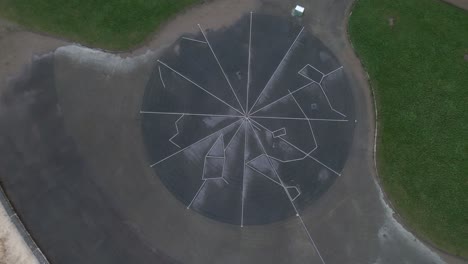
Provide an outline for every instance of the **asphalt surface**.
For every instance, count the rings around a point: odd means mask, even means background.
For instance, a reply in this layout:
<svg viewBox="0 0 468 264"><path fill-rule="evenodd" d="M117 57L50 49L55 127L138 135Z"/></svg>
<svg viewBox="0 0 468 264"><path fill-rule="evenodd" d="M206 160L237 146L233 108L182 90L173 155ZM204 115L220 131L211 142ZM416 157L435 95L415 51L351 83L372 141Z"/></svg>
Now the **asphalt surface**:
<svg viewBox="0 0 468 264"><path fill-rule="evenodd" d="M214 50L221 53L215 59L194 21L194 30L189 34L180 31L180 36L199 41L180 39L166 43L167 48L138 56L125 58L76 46L64 47L34 60L0 95L0 182L23 223L51 263L444 263L439 256L409 233L394 219L377 185L373 160L374 118L372 99L359 65L347 41L345 21L352 1L323 1L305 4L307 15L300 19L287 18L294 3L288 1L263 1L253 16L253 41L249 40L251 10L246 10L237 22L220 29L208 30L212 26L201 25ZM346 115L347 122L311 122L319 147L310 155L323 163L326 167L297 150L293 151L281 142L313 151L315 142L311 140L309 123L284 121L302 114L310 118L345 119L336 112ZM286 94L285 86L300 87L308 81L314 82L297 97ZM174 115L144 114L139 111L178 112ZM221 117L188 116L179 113L226 115ZM327 74L342 66L342 70L332 73L329 80L308 64ZM162 159L185 147L189 150L158 163ZM279 107L267 104L286 95ZM200 198L196 195L203 182L208 186ZM293 44L303 25L305 34L299 38L297 47ZM253 51L249 75L249 42ZM329 93L330 105L318 83ZM281 63L289 47L292 53ZM221 100L215 100L201 86ZM281 67L277 78L270 78ZM244 127L237 135L233 129ZM261 114L275 119L258 118ZM193 145L211 133L215 134Z"/></svg>

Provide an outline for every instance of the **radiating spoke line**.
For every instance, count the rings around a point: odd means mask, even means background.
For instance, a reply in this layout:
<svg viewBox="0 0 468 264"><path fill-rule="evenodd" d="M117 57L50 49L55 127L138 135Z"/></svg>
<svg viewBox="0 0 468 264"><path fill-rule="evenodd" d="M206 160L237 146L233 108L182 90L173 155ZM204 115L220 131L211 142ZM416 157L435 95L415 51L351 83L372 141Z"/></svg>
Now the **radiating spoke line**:
<svg viewBox="0 0 468 264"><path fill-rule="evenodd" d="M267 157L269 164L271 168L275 173L279 180L284 190L290 201L290 202L294 209L301 222L312 245L319 256L323 264L325 264L325 263L316 245L303 221L303 220L297 208L294 203L292 198L289 193L284 183L281 178L278 174L271 161L270 157L267 153L257 133L254 129L251 123L249 122L250 125L262 149L262 150Z"/></svg>
<svg viewBox="0 0 468 264"><path fill-rule="evenodd" d="M310 233L305 224L302 218L302 216L298 215L302 225L310 241L317 253L322 263L325 264L325 262L318 249L315 242L310 234Z"/></svg>
<svg viewBox="0 0 468 264"><path fill-rule="evenodd" d="M244 225L244 213L245 195L245 179L246 175L245 173L247 149L247 126L244 126L244 163L242 179L242 190L241 195L242 199L241 204L241 227L245 226ZM245 124L245 123L246 122L242 123Z"/></svg>
<svg viewBox="0 0 468 264"><path fill-rule="evenodd" d="M248 65L247 84L246 104L246 113L249 113L249 92L250 88L251 72L251 53L252 35L252 30L253 16L253 12L250 12L250 22L249 41L249 46Z"/></svg>
<svg viewBox="0 0 468 264"><path fill-rule="evenodd" d="M317 82L305 75L301 73L298 73L302 76L310 81L311 81L317 84L320 88L322 92L325 97L328 104L331 109L331 110L344 117L346 117L346 115L345 115L339 111L334 108L333 107L326 92L325 91L321 83L322 83L322 80L326 77L324 76L329 76L322 73L322 77L320 82ZM318 71L317 69L310 65L308 66L310 66Z"/></svg>
<svg viewBox="0 0 468 264"><path fill-rule="evenodd" d="M311 121L315 121L334 122L347 122L350 120L344 119L328 119L310 118L302 118L288 117L284 117L266 116L251 116L252 119L268 119L287 120L296 120Z"/></svg>
<svg viewBox="0 0 468 264"><path fill-rule="evenodd" d="M240 119L236 121L219 129L211 134L203 138L176 152L157 162L151 165L150 167L153 167L170 158L176 155L194 145L212 136L229 127L243 120L244 119Z"/></svg>
<svg viewBox="0 0 468 264"><path fill-rule="evenodd" d="M201 86L191 80L187 77L175 70L165 63L160 60L158 60L158 62L178 75L194 85L210 95L216 99L223 103L229 107L233 109L240 114L243 115L243 113L223 100L207 90Z"/></svg>
<svg viewBox="0 0 468 264"><path fill-rule="evenodd" d="M267 107L276 103L285 98L289 96L289 94L287 94L278 99L258 109L250 114L251 116ZM300 91L305 88L317 82L312 81L311 82L291 92L293 93L293 94Z"/></svg>
<svg viewBox="0 0 468 264"><path fill-rule="evenodd" d="M245 120L242 120L241 126L240 124L239 126L235 133L228 143L225 148L225 150L228 149L231 144L233 140L236 136L244 124L245 122Z"/></svg>
<svg viewBox="0 0 468 264"><path fill-rule="evenodd" d="M283 58L280 62L276 69L273 73L269 80L261 92L258 96L251 108L252 111L265 90L270 84L274 78L274 77L278 71L281 67L287 57L293 48L295 44L301 35L304 30L304 27L303 27L294 41L286 53ZM250 112L249 113L250 115Z"/></svg>
<svg viewBox="0 0 468 264"><path fill-rule="evenodd" d="M244 116L236 115L231 115L213 114L201 114L191 113L173 112L167 112L149 111L140 111L141 114L147 114L166 115L178 115L193 116L212 117L225 117L240 118Z"/></svg>
<svg viewBox="0 0 468 264"><path fill-rule="evenodd" d="M326 77L334 73L339 70L343 69L343 66L340 66L340 67L328 73L323 75L325 77L323 78L322 79L322 80Z"/></svg>
<svg viewBox="0 0 468 264"><path fill-rule="evenodd" d="M230 81L218 59L209 41L206 36L204 31L200 24L198 24L198 26L201 32L205 39L205 40L209 47L211 51L221 70L228 84L238 103L243 112L245 113L245 111L235 91L234 90Z"/></svg>
<svg viewBox="0 0 468 264"><path fill-rule="evenodd" d="M246 168L247 167L261 175L269 180L282 187L282 185L276 181L272 179L262 172L256 169L250 165L248 164L246 164Z"/></svg>
<svg viewBox="0 0 468 264"><path fill-rule="evenodd" d="M203 182L193 198L187 207L187 209L189 209L198 196L201 191L206 183L206 180L203 180Z"/></svg>
<svg viewBox="0 0 468 264"><path fill-rule="evenodd" d="M282 162L286 162L303 160L306 158L310 158L321 165L329 170L339 176L341 176L341 174L337 172L316 158L310 155L313 151L308 153L304 151L292 143L280 136L279 139L286 143L300 152L305 156L302 158L297 159L288 161L284 161L277 159L275 159ZM273 135L273 132L261 124L252 119L250 120L255 123L259 126L261 127L268 132Z"/></svg>

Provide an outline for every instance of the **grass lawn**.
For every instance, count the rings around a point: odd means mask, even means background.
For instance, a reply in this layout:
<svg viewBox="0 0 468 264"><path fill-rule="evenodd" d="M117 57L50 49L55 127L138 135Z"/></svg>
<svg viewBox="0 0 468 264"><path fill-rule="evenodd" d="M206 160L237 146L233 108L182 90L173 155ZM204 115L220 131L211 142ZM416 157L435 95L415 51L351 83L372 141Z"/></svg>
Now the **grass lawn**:
<svg viewBox="0 0 468 264"><path fill-rule="evenodd" d="M422 237L429 240L442 249L459 256L468 257L468 61L464 61L464 54L468 54L468 12L435 0L359 0L353 11L350 21L349 30L352 42L371 78L371 84L375 88L380 120L380 133L378 153L379 170L384 187L397 210L404 218L406 223Z"/></svg>
<svg viewBox="0 0 468 264"><path fill-rule="evenodd" d="M164 21L169 17L192 3L199 2L199 0L0 0L0 15L36 30L44 31L63 36L71 40L97 47L115 50L125 50L140 43Z"/></svg>

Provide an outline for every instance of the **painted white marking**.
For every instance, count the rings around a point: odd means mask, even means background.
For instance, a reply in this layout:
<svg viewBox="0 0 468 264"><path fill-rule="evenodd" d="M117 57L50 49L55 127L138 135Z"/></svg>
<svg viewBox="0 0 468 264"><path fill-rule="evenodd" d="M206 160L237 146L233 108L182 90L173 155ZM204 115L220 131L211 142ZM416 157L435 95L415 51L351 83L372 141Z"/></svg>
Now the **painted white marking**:
<svg viewBox="0 0 468 264"><path fill-rule="evenodd" d="M206 155L208 156L204 156L207 158L220 159L224 159L224 157L214 156Z"/></svg>
<svg viewBox="0 0 468 264"><path fill-rule="evenodd" d="M300 75L309 80L318 84L321 90L324 95L331 110L340 115L346 118L346 115L335 109L332 105L327 94L323 88L322 83L323 79L334 72L343 68L342 66L338 68L327 74L322 73L322 72L313 66L309 64L308 64L302 68L298 73ZM322 74L322 76L320 82L317 82L309 77L302 73L302 70L306 67L310 67Z"/></svg>
<svg viewBox="0 0 468 264"><path fill-rule="evenodd" d="M273 166L270 159L268 159L271 167L277 176L280 181L283 188L290 200L290 202L293 207L295 211L297 216L299 217L304 228L310 241L321 260L323 264L325 264L325 263L320 253L305 224L300 215L298 210L294 204L294 200L292 199L283 182L281 178L276 171ZM264 153L268 157L269 157L261 141L258 136L257 132L252 128L254 132L260 145L261 146ZM251 122L250 125L252 126Z"/></svg>
<svg viewBox="0 0 468 264"><path fill-rule="evenodd" d="M205 44L207 44L207 42L194 39L186 37L183 37L181 38L187 40L200 43Z"/></svg>
<svg viewBox="0 0 468 264"><path fill-rule="evenodd" d="M194 82L187 77L175 70L163 62L159 60L157 61L175 73L189 82L202 90L218 100L228 106L233 109L240 114L243 115L243 113L238 110L234 107L229 104L215 95L199 85Z"/></svg>
<svg viewBox="0 0 468 264"><path fill-rule="evenodd" d="M246 173L245 175L246 160L246 156L247 150L246 152L247 144L247 126L244 126L244 163L242 181L242 191L241 196L242 194L241 211L241 227L245 226L244 225L244 212L245 194L245 181ZM242 123L245 124L245 123L246 122Z"/></svg>
<svg viewBox="0 0 468 264"><path fill-rule="evenodd" d="M180 146L173 141L173 139L179 135L179 132L178 123L184 116L183 114L182 116L178 118L175 122L176 133L169 139L170 142L179 148L181 148Z"/></svg>
<svg viewBox="0 0 468 264"><path fill-rule="evenodd" d="M295 186L288 186L285 188L290 189L294 189L299 193L291 200L294 201L302 194L299 188Z"/></svg>
<svg viewBox="0 0 468 264"><path fill-rule="evenodd" d="M242 127L245 122L245 120L242 120L241 126L240 124L239 126L235 133L228 143L225 148L226 151L227 147L228 149L230 145L233 140L239 131L241 127Z"/></svg>
<svg viewBox="0 0 468 264"><path fill-rule="evenodd" d="M253 12L250 12L250 22L249 41L249 46L248 65L248 70L247 83L246 108L246 113L249 113L249 95L251 76L251 52L252 36L252 32L253 16Z"/></svg>
<svg viewBox="0 0 468 264"><path fill-rule="evenodd" d="M269 155L267 154L266 150L263 145L256 131L255 131L251 122L249 122L249 123L251 127L254 132L255 136L256 137L258 142L261 147L263 152L266 156L269 163L270 167L275 174L279 180L284 190L290 201L292 206L296 212L297 214L298 212L298 211L296 207L292 201L292 199L288 191L287 190L285 185L281 178L274 167L271 160Z"/></svg>
<svg viewBox="0 0 468 264"><path fill-rule="evenodd" d="M278 99L262 107L250 114L251 116L260 111L270 106L289 96L289 94L287 94ZM301 90L317 82L311 81L311 82L297 89L292 92L293 94L300 91Z"/></svg>
<svg viewBox="0 0 468 264"><path fill-rule="evenodd" d="M284 62L288 55L291 51L304 30L304 27L303 27L296 38L293 42L292 44L275 70L267 83L255 101L251 108L252 111L262 95L265 89L269 86L277 72L280 68L281 66ZM249 113L250 115L250 112Z"/></svg>
<svg viewBox="0 0 468 264"><path fill-rule="evenodd" d="M343 66L340 67L324 75L324 78L334 73L339 70L343 69Z"/></svg>
<svg viewBox="0 0 468 264"><path fill-rule="evenodd" d="M318 143L316 139L314 131L311 124L310 120L307 120L314 141L315 147L310 153L311 153L317 149L318 147ZM292 93L288 90L289 93L304 116L306 118L308 118L302 107L300 105Z"/></svg>
<svg viewBox="0 0 468 264"><path fill-rule="evenodd" d="M326 75L324 73L313 66L309 64L307 66L306 64L306 68L308 66L312 68L318 72L323 75Z"/></svg>
<svg viewBox="0 0 468 264"><path fill-rule="evenodd" d="M218 133L224 129L225 129L233 125L242 120L243 119L240 119L230 124L225 126L211 134L205 137L190 145L174 153L159 161L151 165L150 167L153 167L181 152L198 143Z"/></svg>
<svg viewBox="0 0 468 264"><path fill-rule="evenodd" d="M200 187L195 195L187 207L187 209L189 209L197 197L200 192L204 186L206 182L207 181L203 181L202 185Z"/></svg>
<svg viewBox="0 0 468 264"><path fill-rule="evenodd" d="M302 218L298 213L297 215L299 218L304 229L305 230L308 237L310 241L317 253L320 258L322 263L325 264L325 262L318 249L315 242L310 234L310 233L305 224Z"/></svg>
<svg viewBox="0 0 468 264"><path fill-rule="evenodd" d="M332 169L314 157L309 154L311 153L307 153L293 144L282 137L279 137L281 140L297 150L304 154L304 157L292 160L285 161L272 157L271 158L284 163L290 162L303 160L308 157L309 158L310 158L329 170L339 176L341 176L341 174ZM272 131L271 131L259 123L252 119L253 123L254 122L270 133L272 133Z"/></svg>
<svg viewBox="0 0 468 264"><path fill-rule="evenodd" d="M327 119L309 118L303 118L285 117L273 117L265 116L252 116L251 119L267 119L286 120L295 120L312 121L316 121L335 122L347 122L350 120L342 119Z"/></svg>
<svg viewBox="0 0 468 264"><path fill-rule="evenodd" d="M161 67L158 65L159 74L161 82L164 88L166 88L163 78L162 79Z"/></svg>
<svg viewBox="0 0 468 264"><path fill-rule="evenodd" d="M262 172L260 171L248 164L246 164L247 168L248 166L249 168L263 176L269 180L282 187L282 185L278 182L272 179Z"/></svg>
<svg viewBox="0 0 468 264"><path fill-rule="evenodd" d="M209 41L206 36L204 31L200 24L198 24L198 26L205 39L205 40L209 47L211 51L221 70L228 84L238 103L243 112L245 113L245 111L243 108L241 103L230 82L228 77L225 72L216 55Z"/></svg>
<svg viewBox="0 0 468 264"><path fill-rule="evenodd" d="M321 84L319 84L319 86L321 89L329 105L332 110L345 118L346 118L346 115L345 115L337 110L333 108L332 104L331 103L327 94L323 88Z"/></svg>
<svg viewBox="0 0 468 264"><path fill-rule="evenodd" d="M190 113L172 112L167 112L149 111L140 111L140 114L151 114L170 115L177 115L194 116L213 117L225 117L240 118L244 116L231 115L213 114L200 114Z"/></svg>

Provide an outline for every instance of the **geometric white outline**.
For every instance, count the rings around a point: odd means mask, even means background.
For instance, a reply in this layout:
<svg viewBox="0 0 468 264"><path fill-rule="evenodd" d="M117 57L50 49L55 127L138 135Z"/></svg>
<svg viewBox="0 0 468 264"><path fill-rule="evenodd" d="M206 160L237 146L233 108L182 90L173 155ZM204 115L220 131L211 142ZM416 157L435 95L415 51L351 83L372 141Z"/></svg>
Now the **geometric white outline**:
<svg viewBox="0 0 468 264"><path fill-rule="evenodd" d="M170 142L179 148L182 148L172 140L174 139L174 138L178 136L179 132L178 126L178 122L185 116L183 115L175 121L176 132L177 133L173 135L169 140Z"/></svg>
<svg viewBox="0 0 468 264"><path fill-rule="evenodd" d="M323 88L322 83L324 79L324 78L337 71L343 69L343 65L338 68L332 71L327 74L325 74L313 66L309 64L307 64L300 70L299 70L298 74L311 81L317 84L318 84L328 103L331 110L346 118L346 115L335 109L332 105L329 99L327 94ZM307 67L310 67L321 74L322 76L320 81L318 82L310 78L306 75L301 72Z"/></svg>

